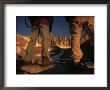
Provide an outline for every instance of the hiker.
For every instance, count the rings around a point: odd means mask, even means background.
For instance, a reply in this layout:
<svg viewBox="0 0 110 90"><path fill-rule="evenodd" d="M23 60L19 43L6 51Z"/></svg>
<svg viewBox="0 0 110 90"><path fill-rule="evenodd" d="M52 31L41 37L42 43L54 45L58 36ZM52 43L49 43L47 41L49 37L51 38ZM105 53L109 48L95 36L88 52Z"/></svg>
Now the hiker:
<svg viewBox="0 0 110 90"><path fill-rule="evenodd" d="M71 38L71 44L72 54L73 64L75 65L79 65L83 56L83 54L80 47L81 42L80 44L81 36L81 34L82 30L87 29L91 29L89 30L94 31L94 17L92 16L67 16L65 17L67 22L68 22L70 26Z"/></svg>
<svg viewBox="0 0 110 90"><path fill-rule="evenodd" d="M52 64L50 57L50 55L48 49L50 47L49 38L49 32L51 31L52 27L52 17L50 16L29 16L28 18L30 22L32 29L31 38L28 44L26 54L26 58L24 58L28 61L31 61L33 58L35 48L34 48L36 44L36 41L38 37L38 35L39 33L42 37L42 55L41 53L42 61L42 65L45 66Z"/></svg>

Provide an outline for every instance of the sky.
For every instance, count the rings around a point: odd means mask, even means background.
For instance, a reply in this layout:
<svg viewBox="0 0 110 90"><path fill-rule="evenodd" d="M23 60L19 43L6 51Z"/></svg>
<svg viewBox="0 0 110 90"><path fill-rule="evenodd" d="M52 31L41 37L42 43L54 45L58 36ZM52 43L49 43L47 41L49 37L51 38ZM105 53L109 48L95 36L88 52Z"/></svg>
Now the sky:
<svg viewBox="0 0 110 90"><path fill-rule="evenodd" d="M70 35L69 28L69 26L64 17L65 16L53 16L53 20L52 29L51 33L56 36L63 37L61 36L66 36ZM21 34L24 35L29 35L31 32L31 28L27 27L25 24L25 16L17 16L16 19L16 31ZM27 23L30 24L28 20L27 19Z"/></svg>

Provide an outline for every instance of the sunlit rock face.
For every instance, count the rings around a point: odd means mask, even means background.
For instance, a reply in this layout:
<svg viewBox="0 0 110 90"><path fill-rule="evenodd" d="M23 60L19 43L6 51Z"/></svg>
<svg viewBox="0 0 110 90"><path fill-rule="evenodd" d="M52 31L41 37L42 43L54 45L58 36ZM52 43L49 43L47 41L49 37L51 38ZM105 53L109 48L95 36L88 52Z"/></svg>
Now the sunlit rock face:
<svg viewBox="0 0 110 90"><path fill-rule="evenodd" d="M17 33L16 36L16 53L22 56L25 55L25 50L26 52L27 45L29 41L29 39Z"/></svg>
<svg viewBox="0 0 110 90"><path fill-rule="evenodd" d="M16 54L22 56L24 56L26 54L26 50L29 42L30 40L31 39L25 36L23 36L17 33L16 38ZM35 54L34 52L35 56L41 56L39 55L41 52L41 45L37 43L36 42L35 50Z"/></svg>

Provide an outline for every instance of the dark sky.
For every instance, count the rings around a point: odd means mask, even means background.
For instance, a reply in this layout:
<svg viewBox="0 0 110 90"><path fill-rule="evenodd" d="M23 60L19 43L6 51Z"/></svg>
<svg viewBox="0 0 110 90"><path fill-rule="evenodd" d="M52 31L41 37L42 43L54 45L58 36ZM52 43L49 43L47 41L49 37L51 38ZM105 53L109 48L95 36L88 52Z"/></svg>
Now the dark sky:
<svg viewBox="0 0 110 90"><path fill-rule="evenodd" d="M53 16L53 22L52 29L51 33L55 35L55 36L59 36L70 35L69 29L69 25L68 24L65 20L64 16ZM23 35L27 35L31 33L31 29L26 26L25 23L25 16L17 16L16 19L16 28L17 32ZM28 20L27 21L28 23Z"/></svg>

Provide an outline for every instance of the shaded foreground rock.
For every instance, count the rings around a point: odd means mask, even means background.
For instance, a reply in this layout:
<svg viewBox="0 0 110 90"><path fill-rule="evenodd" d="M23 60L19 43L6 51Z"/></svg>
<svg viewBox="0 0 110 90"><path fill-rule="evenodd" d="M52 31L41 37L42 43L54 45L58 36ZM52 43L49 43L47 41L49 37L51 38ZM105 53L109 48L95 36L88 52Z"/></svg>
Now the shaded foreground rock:
<svg viewBox="0 0 110 90"><path fill-rule="evenodd" d="M51 65L44 67L43 67L39 65L23 65L25 66L21 66L21 70L28 73L39 73L50 69L54 67L56 65Z"/></svg>

